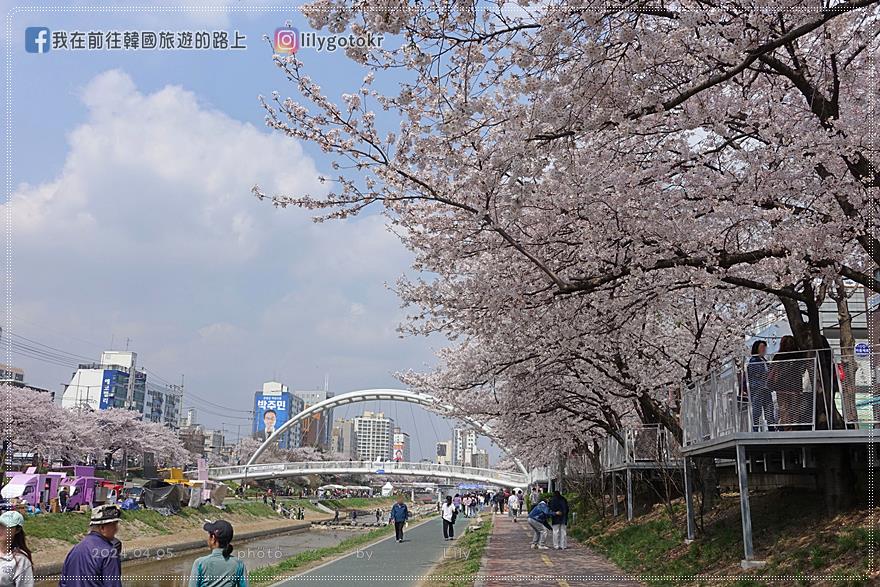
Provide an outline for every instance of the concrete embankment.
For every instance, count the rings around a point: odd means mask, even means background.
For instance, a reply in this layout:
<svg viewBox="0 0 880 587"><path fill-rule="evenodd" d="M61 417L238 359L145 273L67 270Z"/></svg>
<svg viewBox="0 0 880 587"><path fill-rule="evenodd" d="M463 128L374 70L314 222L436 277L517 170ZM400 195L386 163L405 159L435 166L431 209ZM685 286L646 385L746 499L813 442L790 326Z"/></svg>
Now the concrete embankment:
<svg viewBox="0 0 880 587"><path fill-rule="evenodd" d="M163 558L172 558L197 549L205 549L205 532L201 530L192 530L169 535L155 536L130 540L123 543L123 561ZM311 521L274 520L267 522L256 523L236 527L234 544L260 538L275 535L308 531L311 526ZM64 560L69 548L34 553L34 574L42 577L60 574Z"/></svg>

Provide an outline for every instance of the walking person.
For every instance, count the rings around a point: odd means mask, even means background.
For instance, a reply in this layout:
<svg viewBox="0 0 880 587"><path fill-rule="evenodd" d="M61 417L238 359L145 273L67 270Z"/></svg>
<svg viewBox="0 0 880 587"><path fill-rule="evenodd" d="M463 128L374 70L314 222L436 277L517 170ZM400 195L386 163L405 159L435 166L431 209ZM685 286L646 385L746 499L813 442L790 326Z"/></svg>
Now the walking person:
<svg viewBox="0 0 880 587"><path fill-rule="evenodd" d="M569 505L565 497L557 489L553 494L548 505L551 512L551 524L554 549L563 550L567 548L567 529L569 510Z"/></svg>
<svg viewBox="0 0 880 587"><path fill-rule="evenodd" d="M404 527L409 517L409 512L402 495L398 495L397 501L391 508L389 521L393 522L395 527L395 536L398 543L403 543L403 533Z"/></svg>
<svg viewBox="0 0 880 587"><path fill-rule="evenodd" d="M550 508L546 502L542 500L535 505L529 513L528 518L528 524L532 527L534 534L531 545L531 549L547 549L549 548L545 545L548 532L547 521L551 514Z"/></svg>
<svg viewBox="0 0 880 587"><path fill-rule="evenodd" d="M207 544L211 550L210 554L199 558L194 561L189 581L189 587L247 587L247 572L244 562L236 557L232 556L233 548L232 541L234 533L232 525L224 519L205 523L203 529L208 533Z"/></svg>
<svg viewBox="0 0 880 587"><path fill-rule="evenodd" d="M515 492L511 492L511 493L508 499L508 507L509 517L514 521L512 522L517 522L517 517L519 506L519 498Z"/></svg>
<svg viewBox="0 0 880 587"><path fill-rule="evenodd" d="M339 509L335 509L334 511L334 515L333 522L338 522L339 520Z"/></svg>
<svg viewBox="0 0 880 587"><path fill-rule="evenodd" d="M116 538L122 511L115 505L101 505L92 510L90 518L89 533L76 545L70 550L64 562L58 587L122 587L121 576L121 559L122 543Z"/></svg>
<svg viewBox="0 0 880 587"><path fill-rule="evenodd" d="M376 523L379 524L381 515L381 511L378 507L375 511Z"/></svg>
<svg viewBox="0 0 880 587"><path fill-rule="evenodd" d="M446 496L446 502L442 505L441 512L444 540L454 540L454 525L457 515L457 509L453 503L453 498L450 496Z"/></svg>
<svg viewBox="0 0 880 587"><path fill-rule="evenodd" d="M23 527L24 517L16 511L8 511L0 515L0 587L34 587L34 580L32 558L31 552L27 546Z"/></svg>
<svg viewBox="0 0 880 587"><path fill-rule="evenodd" d="M762 413L770 431L774 429L777 423L772 394L768 386L769 367L765 358L767 343L762 340L756 340L752 345L750 357L747 368L747 377L749 396L752 406L752 430L758 432Z"/></svg>

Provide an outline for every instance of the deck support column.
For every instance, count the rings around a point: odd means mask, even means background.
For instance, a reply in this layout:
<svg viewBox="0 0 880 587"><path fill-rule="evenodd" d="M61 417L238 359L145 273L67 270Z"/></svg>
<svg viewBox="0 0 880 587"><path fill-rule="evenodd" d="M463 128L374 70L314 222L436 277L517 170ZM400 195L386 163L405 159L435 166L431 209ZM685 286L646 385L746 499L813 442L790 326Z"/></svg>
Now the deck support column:
<svg viewBox="0 0 880 587"><path fill-rule="evenodd" d="M614 517L618 516L618 502L617 481L617 477L616 472L611 471L612 487L612 499L613 515Z"/></svg>
<svg viewBox="0 0 880 587"><path fill-rule="evenodd" d="M695 516L693 498L692 476L689 457L683 458L683 469L684 485L687 519L687 536L686 543L692 543L695 539Z"/></svg>
<svg viewBox="0 0 880 587"><path fill-rule="evenodd" d="M627 518L630 522L633 518L633 504L632 481L632 471L628 466L626 469L626 487L627 509Z"/></svg>
<svg viewBox="0 0 880 587"><path fill-rule="evenodd" d="M736 444L736 462L739 486L743 537L744 545L744 554L745 558L741 561L741 568L746 569L761 567L765 565L765 561L758 561L754 560L754 552L752 538L752 530L748 490L748 476L745 446L741 444Z"/></svg>

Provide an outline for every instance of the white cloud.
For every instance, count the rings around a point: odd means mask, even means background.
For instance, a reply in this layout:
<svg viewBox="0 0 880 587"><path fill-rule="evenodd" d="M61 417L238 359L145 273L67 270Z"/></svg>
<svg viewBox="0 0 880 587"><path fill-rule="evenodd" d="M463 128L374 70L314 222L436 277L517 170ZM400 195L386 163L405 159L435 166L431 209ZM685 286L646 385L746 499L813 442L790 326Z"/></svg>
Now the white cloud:
<svg viewBox="0 0 880 587"><path fill-rule="evenodd" d="M144 256L174 258L176 262L233 263L245 261L258 254L266 238L256 225L276 221L273 209L258 205L249 190L254 183L278 184L293 192L308 190L320 192L316 168L297 143L277 134L273 135L202 106L194 94L178 86L168 86L152 94L140 93L129 75L114 69L96 77L82 90L82 101L88 108L88 120L69 135L70 151L60 176L41 185L21 185L13 196L13 215L17 238L25 243L52 235L53 247L63 244L81 252L99 249L108 260L117 261ZM295 220L290 215L281 221Z"/></svg>
<svg viewBox="0 0 880 587"><path fill-rule="evenodd" d="M231 341L241 334L241 330L237 327L231 324L224 322L219 322L208 325L199 329L198 334L202 341L209 343L223 343Z"/></svg>

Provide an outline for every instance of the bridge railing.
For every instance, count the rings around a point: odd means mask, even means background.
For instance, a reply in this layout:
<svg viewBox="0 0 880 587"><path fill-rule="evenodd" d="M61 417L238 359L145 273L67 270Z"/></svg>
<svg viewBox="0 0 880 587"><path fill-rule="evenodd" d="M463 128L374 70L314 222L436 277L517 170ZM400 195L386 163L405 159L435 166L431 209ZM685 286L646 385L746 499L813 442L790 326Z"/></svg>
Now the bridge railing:
<svg viewBox="0 0 880 587"><path fill-rule="evenodd" d="M391 461L387 462L359 461L307 461L220 467L209 468L210 477L236 478L253 477L280 474L290 471L314 472L318 473L330 470L350 471L367 474L393 474L397 471L421 471L436 475L491 477L503 481L522 484L527 481L526 476L521 473L500 471L466 466Z"/></svg>

